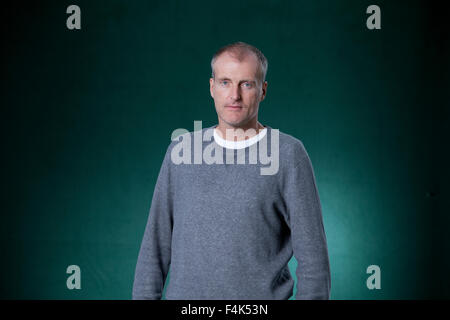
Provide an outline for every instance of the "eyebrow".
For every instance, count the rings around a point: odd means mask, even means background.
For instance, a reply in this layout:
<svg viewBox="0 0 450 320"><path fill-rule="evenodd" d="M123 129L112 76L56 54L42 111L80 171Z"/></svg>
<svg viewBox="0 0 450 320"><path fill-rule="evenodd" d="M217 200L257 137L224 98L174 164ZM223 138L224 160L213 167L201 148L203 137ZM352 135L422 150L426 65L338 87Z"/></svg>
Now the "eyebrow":
<svg viewBox="0 0 450 320"><path fill-rule="evenodd" d="M245 79L243 80L242 80L238 83L240 84L244 82L256 83L256 81L254 80L249 80ZM219 81L226 80L232 81L231 79L224 77L222 78L218 78Z"/></svg>

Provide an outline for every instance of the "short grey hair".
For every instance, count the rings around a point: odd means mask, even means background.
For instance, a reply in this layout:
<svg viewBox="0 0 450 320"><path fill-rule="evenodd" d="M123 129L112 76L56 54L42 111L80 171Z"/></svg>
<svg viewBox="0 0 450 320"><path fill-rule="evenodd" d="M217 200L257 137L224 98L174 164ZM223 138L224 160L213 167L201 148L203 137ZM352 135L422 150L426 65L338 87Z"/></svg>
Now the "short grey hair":
<svg viewBox="0 0 450 320"><path fill-rule="evenodd" d="M214 79L214 64L218 57L225 52L229 52L239 60L244 59L247 54L251 53L255 55L258 59L260 63L260 72L261 70L260 79L262 80L262 84L265 80L266 76L268 67L268 60L260 50L253 46L249 44L242 42L236 42L225 46L219 49L213 56L211 62L211 68L212 72L211 75Z"/></svg>

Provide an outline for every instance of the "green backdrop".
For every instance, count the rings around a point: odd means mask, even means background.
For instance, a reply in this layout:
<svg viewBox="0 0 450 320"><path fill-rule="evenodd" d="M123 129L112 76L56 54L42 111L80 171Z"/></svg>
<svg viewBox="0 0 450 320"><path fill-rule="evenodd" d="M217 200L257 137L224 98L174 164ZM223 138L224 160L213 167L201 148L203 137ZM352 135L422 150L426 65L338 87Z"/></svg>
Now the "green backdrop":
<svg viewBox="0 0 450 320"><path fill-rule="evenodd" d="M259 121L294 136L303 142L312 160L323 209L332 273L332 299L422 299L450 297L448 210L449 153L447 140L449 71L446 15L439 2L411 1L178 1L73 0L67 1L42 1L2 6L3 57L2 62L2 128L1 299L130 299L135 266L156 180L172 131L178 127L193 131L193 120L202 120L204 127L217 124L217 116L209 92L210 58L219 47L235 41L245 41L261 49L269 60L267 97L260 107ZM71 3L81 7L81 30L68 30L66 9ZM366 7L376 3L381 9L381 30L368 30ZM66 286L68 265L78 265L81 269L81 290L69 290ZM378 265L381 270L381 289L369 290L366 285L368 265ZM291 273L297 262L292 259Z"/></svg>

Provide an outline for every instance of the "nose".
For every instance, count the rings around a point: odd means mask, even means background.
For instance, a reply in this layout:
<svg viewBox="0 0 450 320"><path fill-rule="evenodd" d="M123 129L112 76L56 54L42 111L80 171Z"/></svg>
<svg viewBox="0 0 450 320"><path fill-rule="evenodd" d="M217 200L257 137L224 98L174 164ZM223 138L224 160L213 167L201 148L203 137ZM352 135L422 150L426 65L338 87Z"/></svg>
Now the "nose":
<svg viewBox="0 0 450 320"><path fill-rule="evenodd" d="M240 86L238 85L231 87L231 89L230 98L234 101L240 100L241 96L240 90Z"/></svg>

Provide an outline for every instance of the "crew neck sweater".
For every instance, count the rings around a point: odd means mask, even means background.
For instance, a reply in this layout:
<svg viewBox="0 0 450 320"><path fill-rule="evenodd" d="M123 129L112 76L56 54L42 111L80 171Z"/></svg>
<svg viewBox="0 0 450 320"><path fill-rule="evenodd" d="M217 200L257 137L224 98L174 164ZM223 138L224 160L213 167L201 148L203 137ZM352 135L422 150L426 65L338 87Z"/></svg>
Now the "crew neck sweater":
<svg viewBox="0 0 450 320"><path fill-rule="evenodd" d="M214 126L196 132L211 139L202 140L202 150L209 147L223 153L223 163L173 163L173 148L187 137L193 142L195 138L195 132L188 132L168 146L155 186L136 266L132 295L132 299L161 299L166 279L170 269L170 275L165 294L166 300L288 300L293 294L294 281L288 267L288 261L294 256L298 263L296 271L297 281L296 299L329 299L331 286L328 252L320 201L312 164L303 143L293 136L277 131L276 135L271 127L267 125L247 147L223 147L223 142L215 137ZM261 175L261 168L268 166L259 162L251 163L249 155L253 147L260 148L264 143L270 155L274 136L278 136L279 166L276 174ZM234 162L227 161L231 153ZM191 142L190 147L192 151L196 148Z"/></svg>

